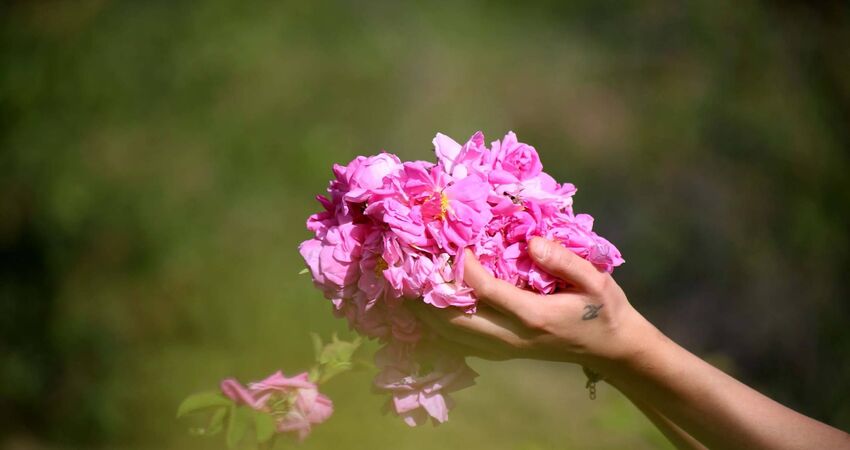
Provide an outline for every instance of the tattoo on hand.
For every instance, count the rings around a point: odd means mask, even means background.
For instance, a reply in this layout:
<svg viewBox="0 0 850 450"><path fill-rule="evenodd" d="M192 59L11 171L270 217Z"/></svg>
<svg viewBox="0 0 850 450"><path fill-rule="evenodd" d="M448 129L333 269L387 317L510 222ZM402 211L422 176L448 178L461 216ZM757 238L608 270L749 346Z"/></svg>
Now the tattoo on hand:
<svg viewBox="0 0 850 450"><path fill-rule="evenodd" d="M596 305L588 304L584 306L585 312L582 317L582 320L590 320L594 319L598 317L599 311L604 305L602 304Z"/></svg>

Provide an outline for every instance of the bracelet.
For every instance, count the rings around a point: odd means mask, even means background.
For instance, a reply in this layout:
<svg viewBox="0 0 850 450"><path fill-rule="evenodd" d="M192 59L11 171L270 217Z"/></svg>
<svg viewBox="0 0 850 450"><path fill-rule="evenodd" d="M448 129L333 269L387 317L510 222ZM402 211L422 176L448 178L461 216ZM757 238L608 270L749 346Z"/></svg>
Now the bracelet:
<svg viewBox="0 0 850 450"><path fill-rule="evenodd" d="M583 371L587 379L586 388L589 392L589 397L592 401L596 399L596 383L603 380L604 378L601 374L597 373L585 366L582 366Z"/></svg>

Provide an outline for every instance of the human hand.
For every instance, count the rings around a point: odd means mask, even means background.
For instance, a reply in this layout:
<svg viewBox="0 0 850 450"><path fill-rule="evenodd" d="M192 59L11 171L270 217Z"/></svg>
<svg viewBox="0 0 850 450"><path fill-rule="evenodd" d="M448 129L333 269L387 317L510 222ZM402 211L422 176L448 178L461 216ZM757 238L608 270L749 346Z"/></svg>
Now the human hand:
<svg viewBox="0 0 850 450"><path fill-rule="evenodd" d="M629 303L624 293L608 274L599 272L593 265L560 245L535 237L530 243L530 255L539 267L569 283L571 287L551 295L542 295L523 290L490 275L469 251L465 259L465 282L473 288L479 300L478 312L468 315L454 308L438 309L419 303L414 312L440 336L433 342L447 350L490 359L530 358L574 362L604 377L607 382L634 400L676 445L683 448L850 448L850 435L792 410L768 398L712 366L668 339L640 315Z"/></svg>
<svg viewBox="0 0 850 450"><path fill-rule="evenodd" d="M516 358L527 358L576 362L599 370L608 363L623 360L640 351L642 337L655 330L630 304L622 290L609 274L600 272L590 263L557 243L541 238L533 238L529 247L532 258L539 267L569 283L571 287L551 295L543 295L520 289L491 275L480 264L469 249L465 259L465 281L475 292L480 301L476 314L466 314L455 308L438 309L424 306L415 308L415 313L456 350L469 355L498 360Z"/></svg>

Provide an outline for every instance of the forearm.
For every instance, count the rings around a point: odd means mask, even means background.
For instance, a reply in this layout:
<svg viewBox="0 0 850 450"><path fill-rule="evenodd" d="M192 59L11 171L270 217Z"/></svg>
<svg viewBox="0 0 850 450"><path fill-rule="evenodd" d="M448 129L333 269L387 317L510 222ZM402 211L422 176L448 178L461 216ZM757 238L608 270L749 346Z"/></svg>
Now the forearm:
<svg viewBox="0 0 850 450"><path fill-rule="evenodd" d="M712 366L671 341L645 321L640 330L630 330L631 336L641 336L641 344L637 351L625 360L601 365L600 369L606 374L609 383L632 396L638 402L647 404L710 448L748 449L761 448L809 449L814 448L850 448L850 435L798 413L768 398Z"/></svg>
<svg viewBox="0 0 850 450"><path fill-rule="evenodd" d="M636 398L627 391L621 391L659 430L678 450L704 450L707 448L677 425L650 405Z"/></svg>
<svg viewBox="0 0 850 450"><path fill-rule="evenodd" d="M493 309L482 308L472 315L446 308L429 312L436 315L426 322L442 336L484 350L491 354L576 362L605 376L608 382L640 403L646 405L673 424L709 448L732 449L773 449L850 448L850 435L793 411L764 396L708 364L668 339L633 309L622 290L609 275L601 273L590 263L559 244L535 237L528 246L535 263L552 275L569 282L569 289L542 297L491 276L468 249L464 265L464 281L474 290L480 301L488 303Z"/></svg>

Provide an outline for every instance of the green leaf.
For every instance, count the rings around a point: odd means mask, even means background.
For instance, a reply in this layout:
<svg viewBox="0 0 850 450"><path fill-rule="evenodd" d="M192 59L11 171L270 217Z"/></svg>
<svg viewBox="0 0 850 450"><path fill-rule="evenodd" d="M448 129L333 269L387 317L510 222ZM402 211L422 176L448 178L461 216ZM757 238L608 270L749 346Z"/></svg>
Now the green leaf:
<svg viewBox="0 0 850 450"><path fill-rule="evenodd" d="M319 365L315 365L310 368L310 369L308 373L308 380L314 383L318 383L319 380L321 376L321 366Z"/></svg>
<svg viewBox="0 0 850 450"><path fill-rule="evenodd" d="M326 382L337 375L353 368L352 360L353 356L362 344L362 340L359 336L351 342L340 340L336 334L332 335L331 342L324 344L320 336L315 333L311 333L311 338L316 358L318 365L313 367L309 372L309 377L310 381L320 384Z"/></svg>
<svg viewBox="0 0 850 450"><path fill-rule="evenodd" d="M212 416L209 423L207 428L204 434L209 436L217 434L222 431L224 419L226 416L228 409L224 407L219 407Z"/></svg>
<svg viewBox="0 0 850 450"><path fill-rule="evenodd" d="M184 400L179 406L177 412L177 417L180 418L187 414L193 413L208 408L232 405L232 401L225 397L217 391L209 391L191 395Z"/></svg>
<svg viewBox="0 0 850 450"><path fill-rule="evenodd" d="M266 413L255 411L254 414L254 421L257 443L263 443L269 440L274 435L275 429L275 423L273 417Z"/></svg>
<svg viewBox="0 0 850 450"><path fill-rule="evenodd" d="M345 372L349 370L353 367L350 362L344 361L346 362L331 362L324 366L324 370L318 382L320 385L328 381L335 376L341 373Z"/></svg>
<svg viewBox="0 0 850 450"><path fill-rule="evenodd" d="M309 269L308 268L304 268L297 274L299 275L303 275L309 273Z"/></svg>
<svg viewBox="0 0 850 450"><path fill-rule="evenodd" d="M228 409L224 407L219 407L211 416L206 428L202 427L194 427L189 429L190 434L197 436L212 436L221 432L223 420L226 416Z"/></svg>
<svg viewBox="0 0 850 450"><path fill-rule="evenodd" d="M355 338L352 342L340 341L335 334L331 343L329 343L324 346L318 359L319 363L324 364L335 362L350 362L354 353L360 346L362 342L360 337Z"/></svg>
<svg viewBox="0 0 850 450"><path fill-rule="evenodd" d="M235 404L231 406L230 411L228 427L226 437L227 445L229 449L235 449L238 445L245 435L252 420L252 418L246 408L238 407Z"/></svg>

